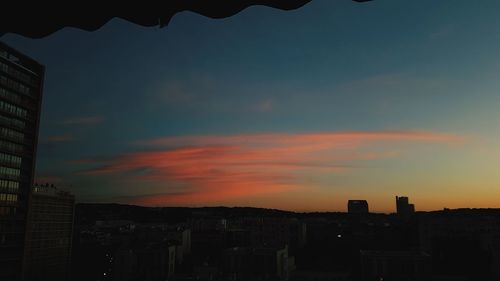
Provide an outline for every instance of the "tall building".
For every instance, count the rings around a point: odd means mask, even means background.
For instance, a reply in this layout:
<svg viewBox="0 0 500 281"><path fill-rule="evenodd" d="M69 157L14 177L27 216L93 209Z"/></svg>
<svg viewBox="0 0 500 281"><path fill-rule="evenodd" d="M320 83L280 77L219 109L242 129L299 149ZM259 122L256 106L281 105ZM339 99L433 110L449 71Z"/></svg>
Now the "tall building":
<svg viewBox="0 0 500 281"><path fill-rule="evenodd" d="M29 224L27 228L27 234L25 264L25 280L30 281L46 280L59 281L70 280L70 269L72 237L75 199L73 195L68 192L58 189L52 185L35 185L32 192L29 219Z"/></svg>
<svg viewBox="0 0 500 281"><path fill-rule="evenodd" d="M0 279L5 281L18 280L22 279L22 272L25 238L31 189L33 182L38 133L44 74L44 66L32 59L5 44L0 41Z"/></svg>
<svg viewBox="0 0 500 281"><path fill-rule="evenodd" d="M369 213L369 211L368 202L365 200L348 200L348 213L357 214L365 214Z"/></svg>
<svg viewBox="0 0 500 281"><path fill-rule="evenodd" d="M400 197L396 196L396 206L397 214L405 217L409 216L415 212L415 209L414 204L409 204L409 200L408 197Z"/></svg>

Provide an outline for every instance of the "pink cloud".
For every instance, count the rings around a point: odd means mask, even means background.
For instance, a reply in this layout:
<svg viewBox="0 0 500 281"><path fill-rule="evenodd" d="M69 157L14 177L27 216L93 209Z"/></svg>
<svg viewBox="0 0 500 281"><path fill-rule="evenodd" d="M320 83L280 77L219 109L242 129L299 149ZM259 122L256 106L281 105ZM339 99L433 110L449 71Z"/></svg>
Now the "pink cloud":
<svg viewBox="0 0 500 281"><path fill-rule="evenodd" d="M398 151L369 151L372 146L382 143L418 142L455 144L463 142L463 138L452 135L432 132L416 131L374 131L372 132L334 132L291 134L257 134L235 135L185 136L169 137L143 141L136 143L153 150L125 154L112 159L100 159L86 162L100 165L99 167L85 171L84 174L94 176L116 174L126 176L131 180L166 184L167 187L173 183L184 185L190 192L183 192L141 196L130 199L130 203L148 205L171 204L186 204L215 202L248 196L282 192L306 188L306 183L302 175L318 173L342 173L354 168L353 162L398 156Z"/></svg>
<svg viewBox="0 0 500 281"><path fill-rule="evenodd" d="M425 131L345 131L343 132L332 132L310 133L296 134L278 133L258 134L236 135L212 135L190 136L179 136L160 138L136 142L136 144L154 146L175 146L198 145L208 144L217 145L239 144L252 145L257 145L261 144L270 145L274 144L279 147L284 147L284 145L311 146L323 147L340 146L356 146L363 142L384 141L418 141L433 142L460 143L464 142L464 138L457 136L448 134Z"/></svg>

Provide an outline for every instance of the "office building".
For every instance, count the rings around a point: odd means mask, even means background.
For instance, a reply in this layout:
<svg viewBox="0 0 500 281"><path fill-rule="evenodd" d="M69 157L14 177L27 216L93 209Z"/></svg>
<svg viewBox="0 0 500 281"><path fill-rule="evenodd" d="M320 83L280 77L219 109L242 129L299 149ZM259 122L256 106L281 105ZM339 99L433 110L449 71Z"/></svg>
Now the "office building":
<svg viewBox="0 0 500 281"><path fill-rule="evenodd" d="M52 185L35 185L33 189L30 209L29 222L27 229L27 234L25 264L25 280L29 281L42 280L62 281L70 279L70 268L72 236L75 199L73 195L68 192L58 189Z"/></svg>
<svg viewBox="0 0 500 281"><path fill-rule="evenodd" d="M365 200L348 200L348 213L355 214L365 214L369 213L369 211L368 202Z"/></svg>
<svg viewBox="0 0 500 281"><path fill-rule="evenodd" d="M408 197L400 197L396 196L396 206L397 214L404 217L408 217L415 212L415 208L413 204L409 204L409 200Z"/></svg>
<svg viewBox="0 0 500 281"><path fill-rule="evenodd" d="M22 280L22 270L30 194L33 181L39 122L44 74L44 66L32 59L5 44L0 41L0 281Z"/></svg>

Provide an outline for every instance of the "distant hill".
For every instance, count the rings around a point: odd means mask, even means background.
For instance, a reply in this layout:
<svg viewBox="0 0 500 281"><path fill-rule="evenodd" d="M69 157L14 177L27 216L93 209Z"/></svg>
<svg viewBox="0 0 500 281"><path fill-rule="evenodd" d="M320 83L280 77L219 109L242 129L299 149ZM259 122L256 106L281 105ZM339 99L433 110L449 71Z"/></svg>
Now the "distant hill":
<svg viewBox="0 0 500 281"><path fill-rule="evenodd" d="M80 203L76 205L75 211L76 223L81 224L93 223L97 220L131 220L139 222L167 222L174 223L186 221L191 218L202 217L219 217L223 218L240 217L281 217L296 216L296 213L282 210L247 207L201 207L197 208L185 207L147 207L131 205L115 204Z"/></svg>
<svg viewBox="0 0 500 281"><path fill-rule="evenodd" d="M175 223L184 222L194 218L227 218L250 217L286 217L309 218L321 218L340 219L354 216L343 212L313 212L303 213L273 209L248 207L151 207L119 204L83 203L78 203L75 209L75 224L93 224L97 220L131 220L137 222L160 222ZM425 217L434 216L438 217L447 216L485 216L500 217L500 209L474 209L462 208L460 209L449 209L427 212L417 212L416 217ZM376 217L380 218L385 217L395 217L395 214L383 214L372 213L365 215L356 217Z"/></svg>

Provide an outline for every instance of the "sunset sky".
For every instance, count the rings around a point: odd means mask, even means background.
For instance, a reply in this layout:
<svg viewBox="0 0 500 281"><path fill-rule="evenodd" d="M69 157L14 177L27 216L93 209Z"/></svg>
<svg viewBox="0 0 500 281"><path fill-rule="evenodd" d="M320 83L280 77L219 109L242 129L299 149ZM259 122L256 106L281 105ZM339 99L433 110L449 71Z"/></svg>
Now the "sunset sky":
<svg viewBox="0 0 500 281"><path fill-rule="evenodd" d="M441 0L376 0L366 3L357 3L347 0L314 0L298 10L283 11L261 6L251 7L230 18L214 20L189 12L177 14L166 28L145 28L116 18L94 33L67 27L43 39L33 39L7 34L1 40L46 65L46 73L37 167L37 180L62 185L75 193L79 202L114 202L155 206L254 206L299 211L346 211L347 199L367 199L372 212L394 212L396 195L408 196L418 210L466 207L500 207L500 34L499 1Z"/></svg>

